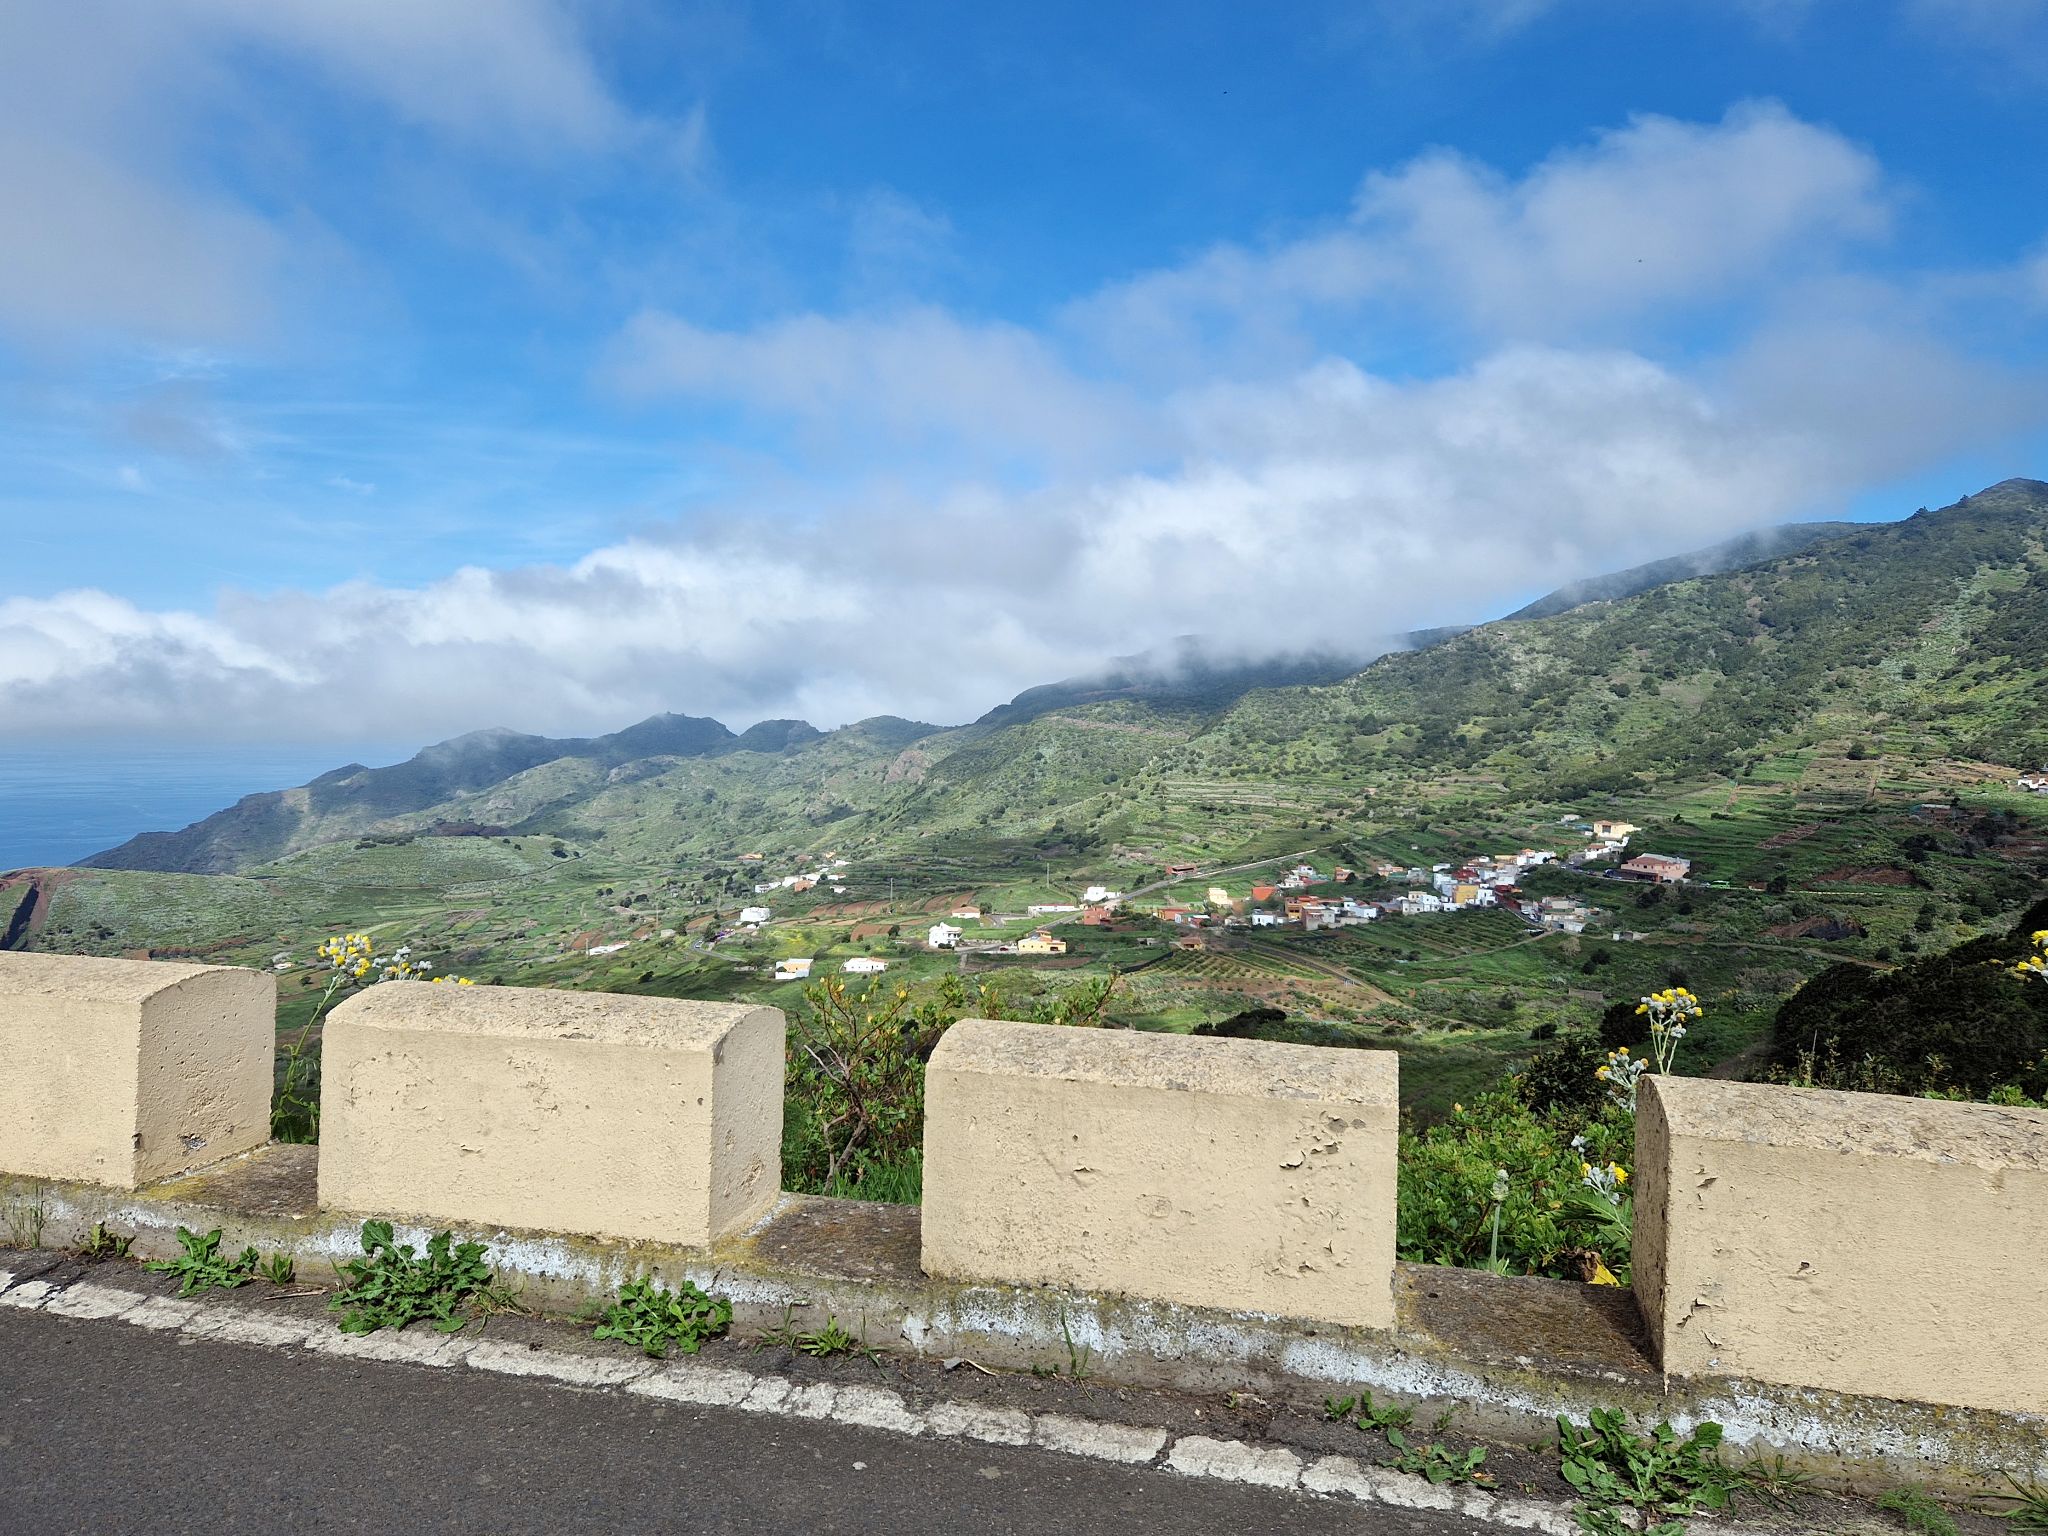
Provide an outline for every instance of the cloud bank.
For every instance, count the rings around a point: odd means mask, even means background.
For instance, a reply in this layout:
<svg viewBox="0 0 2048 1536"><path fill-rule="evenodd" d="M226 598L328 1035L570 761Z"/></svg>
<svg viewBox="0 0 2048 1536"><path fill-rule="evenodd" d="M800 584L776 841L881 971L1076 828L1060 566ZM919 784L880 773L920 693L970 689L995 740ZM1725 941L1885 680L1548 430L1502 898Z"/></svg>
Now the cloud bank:
<svg viewBox="0 0 2048 1536"><path fill-rule="evenodd" d="M1081 295L1033 325L911 303L840 313L799 312L728 330L683 313L643 310L605 347L597 381L639 410L721 409L787 445L770 478L565 565L463 570L413 588L352 584L310 593L224 592L211 612L150 612L102 591L0 601L0 732L48 736L121 729L172 735L441 736L484 725L602 731L663 708L748 720L796 714L826 725L886 712L951 723L1029 687L1186 633L1250 654L1315 650L1373 655L1406 629L1488 617L1550 586L1821 509L1933 461L2048 425L2041 377L1972 350L1966 304L2021 304L2038 291L2039 258L1959 283L1875 275L1900 195L1868 150L1769 103L1739 105L1715 123L1640 117L1510 175L1446 150L1363 174L1353 202L1299 237L1258 247L1224 245ZM510 42L461 99L422 101L415 71L316 26L321 7L188 2L221 26L301 29L300 45L406 111L481 120L551 55L539 5L506 5ZM619 116L575 69L540 93L564 132L617 132ZM227 212L184 228L260 262L263 242ZM158 310L204 329L220 296L162 289ZM447 18L419 44L428 60L450 45Z"/></svg>

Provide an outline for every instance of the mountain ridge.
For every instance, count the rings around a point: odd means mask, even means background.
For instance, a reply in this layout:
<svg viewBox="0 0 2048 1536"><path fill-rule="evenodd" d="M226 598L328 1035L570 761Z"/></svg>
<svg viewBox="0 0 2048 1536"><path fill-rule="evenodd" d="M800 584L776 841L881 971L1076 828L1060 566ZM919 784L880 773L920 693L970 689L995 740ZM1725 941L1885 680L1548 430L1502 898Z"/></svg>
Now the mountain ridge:
<svg viewBox="0 0 2048 1536"><path fill-rule="evenodd" d="M1796 636L1803 654L1849 644L1825 629L1834 605L1881 629L1911 605L1936 603L1982 552L2039 598L2014 528L2048 510L2048 484L2015 478L1940 510L1888 524L1797 524L1567 587L1490 624L1438 633L1434 645L1389 653L1361 667L1325 656L1236 665L1191 641L1114 662L1096 675L1026 690L968 726L944 728L884 716L824 733L800 721L763 721L738 736L713 719L663 714L603 737L556 739L503 730L468 733L383 770L348 764L297 788L254 795L179 832L145 834L83 861L87 867L220 873L257 866L326 840L447 825L588 835L606 828L653 855L663 839L702 853L736 840L799 843L826 827L884 838L943 835L1087 817L1101 837L1142 818L1174 775L1245 780L1398 775L1432 765L1462 774L1493 767L1504 782L1587 788L1665 769L1695 747L1699 763L1736 761L1742 739L1817 706L1806 672L1757 661ZM1672 569L1733 562L1733 567L1620 594L1620 588ZM1969 622L2021 623L1988 591ZM1826 601L1797 597L1807 573L1825 569ZM1677 729L1685 751L1647 746L1642 735ZM1868 580L1885 587L1890 610L1858 593ZM1530 610L1588 591L1583 603L1537 614ZM1695 715L1652 704L1686 698ZM1916 558L1940 579L1913 579Z"/></svg>

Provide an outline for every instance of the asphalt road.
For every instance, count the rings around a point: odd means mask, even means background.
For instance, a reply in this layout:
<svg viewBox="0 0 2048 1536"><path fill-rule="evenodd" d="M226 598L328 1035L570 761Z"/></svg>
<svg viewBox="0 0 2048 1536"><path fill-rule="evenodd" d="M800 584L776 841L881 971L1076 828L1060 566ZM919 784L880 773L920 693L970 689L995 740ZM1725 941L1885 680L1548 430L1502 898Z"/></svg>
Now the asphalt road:
<svg viewBox="0 0 2048 1536"><path fill-rule="evenodd" d="M0 1311L0 1534L396 1532L507 1536L541 1533L1086 1533L1256 1536L1268 1532L1381 1536L1475 1536L1470 1521L1381 1510L1122 1467L1041 1451L905 1436L817 1422L579 1392L513 1378L332 1359L32 1313Z"/></svg>

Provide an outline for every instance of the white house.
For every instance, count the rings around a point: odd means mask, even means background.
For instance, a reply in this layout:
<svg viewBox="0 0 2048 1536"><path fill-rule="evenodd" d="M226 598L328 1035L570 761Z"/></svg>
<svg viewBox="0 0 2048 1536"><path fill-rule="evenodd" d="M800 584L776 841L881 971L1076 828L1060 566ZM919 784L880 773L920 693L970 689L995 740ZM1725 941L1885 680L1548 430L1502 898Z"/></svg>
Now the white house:
<svg viewBox="0 0 2048 1536"><path fill-rule="evenodd" d="M1027 906L1027 915L1034 916L1077 912L1081 909L1077 903L1047 903Z"/></svg>
<svg viewBox="0 0 2048 1536"><path fill-rule="evenodd" d="M585 952L591 956L597 956L610 954L618 952L628 947L630 941L620 941L612 943L592 946Z"/></svg>
<svg viewBox="0 0 2048 1536"><path fill-rule="evenodd" d="M780 959L776 964L773 979L778 982L809 979L814 961L812 957Z"/></svg>
<svg viewBox="0 0 2048 1536"><path fill-rule="evenodd" d="M1284 919L1281 913L1255 908L1250 914L1251 925L1255 927L1270 927L1282 925Z"/></svg>
<svg viewBox="0 0 2048 1536"><path fill-rule="evenodd" d="M962 929L945 923L938 923L931 926L928 935L928 947L935 949L949 949L956 948L962 936Z"/></svg>
<svg viewBox="0 0 2048 1536"><path fill-rule="evenodd" d="M1402 898L1401 904L1405 915L1413 915L1439 913L1444 910L1445 903L1442 897L1432 892L1423 892L1419 891Z"/></svg>
<svg viewBox="0 0 2048 1536"><path fill-rule="evenodd" d="M738 918L742 925L760 925L769 922L772 917L772 909L760 906L742 908Z"/></svg>
<svg viewBox="0 0 2048 1536"><path fill-rule="evenodd" d="M1091 905L1112 903L1121 900L1123 894L1100 885L1091 885L1085 891L1082 899L1085 904Z"/></svg>
<svg viewBox="0 0 2048 1536"><path fill-rule="evenodd" d="M849 974L880 974L888 969L888 960L872 957L855 957L844 961L841 972Z"/></svg>

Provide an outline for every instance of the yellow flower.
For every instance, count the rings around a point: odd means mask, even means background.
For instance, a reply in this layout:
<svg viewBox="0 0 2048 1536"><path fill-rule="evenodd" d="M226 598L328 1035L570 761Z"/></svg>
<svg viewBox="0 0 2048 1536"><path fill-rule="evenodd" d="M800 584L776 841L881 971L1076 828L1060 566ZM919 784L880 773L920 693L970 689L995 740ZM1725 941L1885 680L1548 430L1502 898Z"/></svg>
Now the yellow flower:
<svg viewBox="0 0 2048 1536"><path fill-rule="evenodd" d="M1618 1049L1618 1054L1623 1057L1626 1057L1630 1054L1629 1047L1623 1046Z"/></svg>
<svg viewBox="0 0 2048 1536"><path fill-rule="evenodd" d="M1596 1077L1603 1080L1609 1077L1610 1073L1610 1067L1604 1065L1596 1069Z"/></svg>
<svg viewBox="0 0 2048 1536"><path fill-rule="evenodd" d="M1609 1170L1618 1184L1626 1183L1629 1176L1626 1169L1617 1164L1611 1164Z"/></svg>
<svg viewBox="0 0 2048 1536"><path fill-rule="evenodd" d="M1454 1102L1454 1112L1458 1114L1464 1114L1464 1109L1462 1103L1458 1103Z"/></svg>

